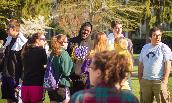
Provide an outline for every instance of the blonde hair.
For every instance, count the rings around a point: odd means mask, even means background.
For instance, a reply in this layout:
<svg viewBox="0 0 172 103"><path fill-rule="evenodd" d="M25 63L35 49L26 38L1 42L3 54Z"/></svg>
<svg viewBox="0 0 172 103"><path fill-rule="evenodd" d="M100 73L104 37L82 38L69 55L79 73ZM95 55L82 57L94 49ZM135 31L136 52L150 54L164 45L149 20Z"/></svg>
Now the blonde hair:
<svg viewBox="0 0 172 103"><path fill-rule="evenodd" d="M133 63L132 54L129 52L128 47L128 42L127 38L122 37L122 38L117 39L115 42L115 51L119 54L123 55L127 57L129 62L130 71L132 71L133 67Z"/></svg>
<svg viewBox="0 0 172 103"><path fill-rule="evenodd" d="M56 56L57 54L57 56L61 54L61 47L62 47L64 42L67 37L67 36L63 34L59 34L55 36L54 36L51 41L51 45L52 51Z"/></svg>
<svg viewBox="0 0 172 103"><path fill-rule="evenodd" d="M0 44L3 44L5 42L2 40L0 40Z"/></svg>
<svg viewBox="0 0 172 103"><path fill-rule="evenodd" d="M107 50L108 45L108 41L105 33L103 32L98 32L96 35L96 39L94 45L94 49L89 52L88 57L89 58L90 58L96 53L101 52Z"/></svg>
<svg viewBox="0 0 172 103"><path fill-rule="evenodd" d="M96 40L94 46L94 50L95 52L99 52L103 51L107 49L106 47L108 47L108 41L105 33L103 32L98 32L96 36Z"/></svg>

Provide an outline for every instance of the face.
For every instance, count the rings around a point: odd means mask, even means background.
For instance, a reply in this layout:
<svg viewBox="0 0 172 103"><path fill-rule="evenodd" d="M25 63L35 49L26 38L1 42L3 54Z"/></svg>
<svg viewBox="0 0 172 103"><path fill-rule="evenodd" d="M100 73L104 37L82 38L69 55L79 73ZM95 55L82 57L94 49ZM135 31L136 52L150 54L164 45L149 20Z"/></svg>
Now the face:
<svg viewBox="0 0 172 103"><path fill-rule="evenodd" d="M46 42L46 39L44 35L41 35L38 41L39 46L43 46L43 48Z"/></svg>
<svg viewBox="0 0 172 103"><path fill-rule="evenodd" d="M16 30L17 29L12 28L8 28L7 31L8 35L14 37L18 34Z"/></svg>
<svg viewBox="0 0 172 103"><path fill-rule="evenodd" d="M81 32L81 35L82 39L86 39L91 33L91 27L87 26L85 26Z"/></svg>
<svg viewBox="0 0 172 103"><path fill-rule="evenodd" d="M94 85L98 84L98 80L101 74L101 71L98 69L93 69L96 68L94 64L95 59L93 56L93 58L89 67L88 66L89 73L89 77L91 85L92 85L96 86Z"/></svg>
<svg viewBox="0 0 172 103"><path fill-rule="evenodd" d="M68 41L66 37L63 43L63 46L62 47L66 50L68 46Z"/></svg>
<svg viewBox="0 0 172 103"><path fill-rule="evenodd" d="M113 33L117 35L122 33L122 24L117 24L113 29Z"/></svg>
<svg viewBox="0 0 172 103"><path fill-rule="evenodd" d="M127 85L126 84L126 82L128 79L129 74L127 73L126 72L125 77L121 82L120 85L123 86Z"/></svg>
<svg viewBox="0 0 172 103"><path fill-rule="evenodd" d="M162 34L160 30L158 30L152 33L152 37L150 38L152 45L158 45L161 41Z"/></svg>

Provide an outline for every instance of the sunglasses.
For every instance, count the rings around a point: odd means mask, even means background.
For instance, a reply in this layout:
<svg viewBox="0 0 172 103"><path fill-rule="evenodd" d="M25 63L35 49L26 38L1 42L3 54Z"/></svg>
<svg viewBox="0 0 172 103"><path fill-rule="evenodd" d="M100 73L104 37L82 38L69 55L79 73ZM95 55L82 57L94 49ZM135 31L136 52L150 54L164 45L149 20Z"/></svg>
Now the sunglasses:
<svg viewBox="0 0 172 103"><path fill-rule="evenodd" d="M39 39L45 41L47 39L43 38L41 38Z"/></svg>

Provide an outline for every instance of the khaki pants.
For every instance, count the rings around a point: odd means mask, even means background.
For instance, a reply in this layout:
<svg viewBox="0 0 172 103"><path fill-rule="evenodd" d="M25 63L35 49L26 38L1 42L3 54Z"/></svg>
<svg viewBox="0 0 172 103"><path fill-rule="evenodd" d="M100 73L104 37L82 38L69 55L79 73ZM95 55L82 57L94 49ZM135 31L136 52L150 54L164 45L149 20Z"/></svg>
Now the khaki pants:
<svg viewBox="0 0 172 103"><path fill-rule="evenodd" d="M154 95L155 96L156 102L159 103L170 103L170 94L167 87L167 84L166 84L162 82L160 81L162 80L148 80L142 79L140 85L140 91L141 89L140 94L141 92L140 97L141 97L140 99L141 103L153 103L154 99Z"/></svg>

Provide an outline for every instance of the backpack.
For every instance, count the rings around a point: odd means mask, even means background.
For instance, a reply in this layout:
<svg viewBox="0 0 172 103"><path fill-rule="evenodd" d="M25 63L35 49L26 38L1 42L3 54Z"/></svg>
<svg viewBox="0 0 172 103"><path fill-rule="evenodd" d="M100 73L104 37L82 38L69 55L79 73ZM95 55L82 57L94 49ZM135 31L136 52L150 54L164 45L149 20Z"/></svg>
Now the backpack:
<svg viewBox="0 0 172 103"><path fill-rule="evenodd" d="M43 84L44 88L45 89L49 91L51 91L57 89L58 87L59 82L62 75L62 73L58 79L55 77L55 69L53 63L52 63L54 56L53 57L48 59L48 61L46 69L44 76L44 86Z"/></svg>

